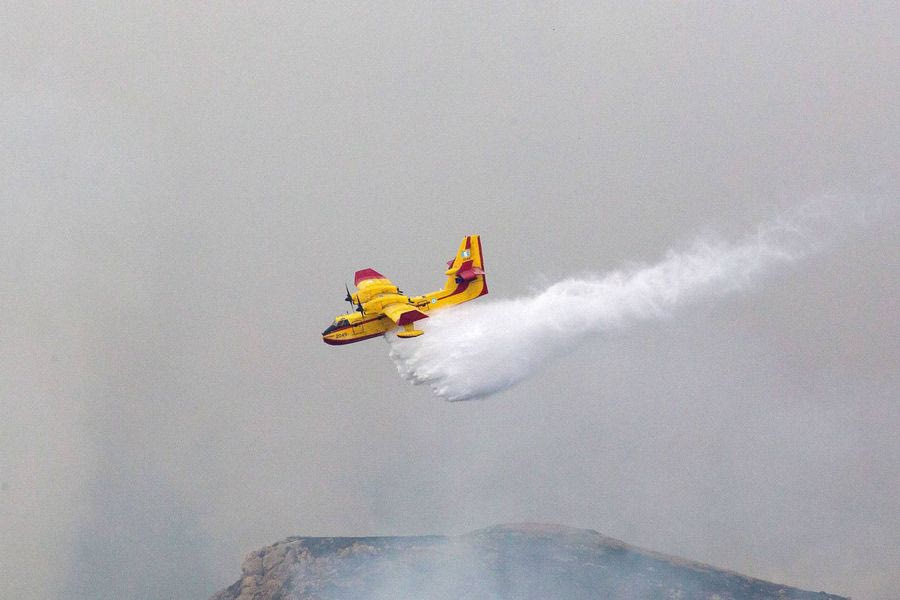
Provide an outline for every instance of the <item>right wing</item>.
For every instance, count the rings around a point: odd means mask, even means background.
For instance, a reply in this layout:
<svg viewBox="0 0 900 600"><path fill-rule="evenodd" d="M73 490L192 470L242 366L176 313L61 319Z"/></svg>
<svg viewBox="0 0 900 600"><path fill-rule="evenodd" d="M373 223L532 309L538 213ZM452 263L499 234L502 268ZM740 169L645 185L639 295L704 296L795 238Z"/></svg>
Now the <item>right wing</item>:
<svg viewBox="0 0 900 600"><path fill-rule="evenodd" d="M429 317L417 309L413 306L399 303L395 303L384 306L382 310L386 316L390 318L394 323L401 326L409 324L421 319Z"/></svg>

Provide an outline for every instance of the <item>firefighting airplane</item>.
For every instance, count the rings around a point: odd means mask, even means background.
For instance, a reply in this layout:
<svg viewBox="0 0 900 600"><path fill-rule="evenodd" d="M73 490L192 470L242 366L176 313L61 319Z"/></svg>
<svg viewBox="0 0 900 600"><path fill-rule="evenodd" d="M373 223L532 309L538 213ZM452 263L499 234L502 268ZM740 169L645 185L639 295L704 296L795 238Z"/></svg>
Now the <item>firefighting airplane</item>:
<svg viewBox="0 0 900 600"><path fill-rule="evenodd" d="M413 324L417 321L428 317L430 312L471 300L488 293L483 264L481 243L478 235L471 235L464 238L454 259L448 262L447 279L443 289L419 296L406 296L384 276L370 268L356 271L354 281L358 291L352 295L348 288L346 300L354 306L356 311L337 316L334 321L322 334L324 343L332 345L341 345L357 342L379 336L399 326L403 329L397 333L398 337L407 338L423 335L423 331L415 329Z"/></svg>

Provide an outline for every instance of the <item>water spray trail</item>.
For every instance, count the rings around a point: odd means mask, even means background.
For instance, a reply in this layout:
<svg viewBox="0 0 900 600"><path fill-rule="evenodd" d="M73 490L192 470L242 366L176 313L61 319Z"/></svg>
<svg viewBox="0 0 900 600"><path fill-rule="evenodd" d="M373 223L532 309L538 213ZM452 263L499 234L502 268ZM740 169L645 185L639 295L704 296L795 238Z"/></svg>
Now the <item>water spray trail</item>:
<svg viewBox="0 0 900 600"><path fill-rule="evenodd" d="M502 391L525 379L553 359L563 355L590 336L644 320L664 318L675 309L701 299L742 289L772 267L796 260L811 250L821 236L822 211L805 206L791 216L760 227L756 233L735 244L712 238L700 238L683 251L669 251L659 263L615 271L594 277L561 280L532 296L469 303L438 313L421 323L426 334L409 341L387 335L391 355L401 376L416 384L428 384L439 397L452 401L480 398Z"/></svg>

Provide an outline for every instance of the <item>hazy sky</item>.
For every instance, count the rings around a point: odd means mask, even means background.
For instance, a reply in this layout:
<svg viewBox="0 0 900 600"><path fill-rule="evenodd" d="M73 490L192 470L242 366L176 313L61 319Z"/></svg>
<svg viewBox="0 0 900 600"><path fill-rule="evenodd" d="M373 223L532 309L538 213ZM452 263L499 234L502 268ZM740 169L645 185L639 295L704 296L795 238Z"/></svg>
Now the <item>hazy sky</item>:
<svg viewBox="0 0 900 600"><path fill-rule="evenodd" d="M631 543L805 588L877 599L895 598L900 588L900 318L900 219L900 16L895 2L684 4L396 4L168 3L55 3L6 5L0 20L0 409L0 572L14 575L20 598L203 598L236 580L244 553L289 535L458 533L501 522L542 521L591 528ZM336 349L320 342L320 331L345 307L343 286L358 268L375 267L411 293L434 289L463 234L482 234L491 298L520 296L566 276L604 272L635 261L652 263L706 231L734 240L787 209L825 194L841 205L880 203L862 227L828 241L823 252L771 273L747 290L593 339L520 386L483 401L448 404L400 379L381 339Z"/></svg>

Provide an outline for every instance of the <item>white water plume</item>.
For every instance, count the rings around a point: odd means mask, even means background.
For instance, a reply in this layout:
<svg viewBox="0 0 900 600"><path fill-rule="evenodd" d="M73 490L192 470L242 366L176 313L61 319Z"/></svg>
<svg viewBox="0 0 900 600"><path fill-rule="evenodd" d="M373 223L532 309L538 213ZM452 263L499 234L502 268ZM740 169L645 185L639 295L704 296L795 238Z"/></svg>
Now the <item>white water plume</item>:
<svg viewBox="0 0 900 600"><path fill-rule="evenodd" d="M682 251L669 250L661 261L653 265L640 265L585 278L568 278L530 296L508 299L482 299L445 310L420 323L426 334L412 339L400 339L391 333L386 338L391 347L390 355L402 377L416 384L428 384L437 395L451 402L485 397L513 386L591 336L644 320L664 318L676 309L701 299L741 289L775 266L794 261L812 249L823 233L813 224L835 223L833 211L807 205L792 216L761 226L756 233L735 244L710 237L699 238Z"/></svg>

